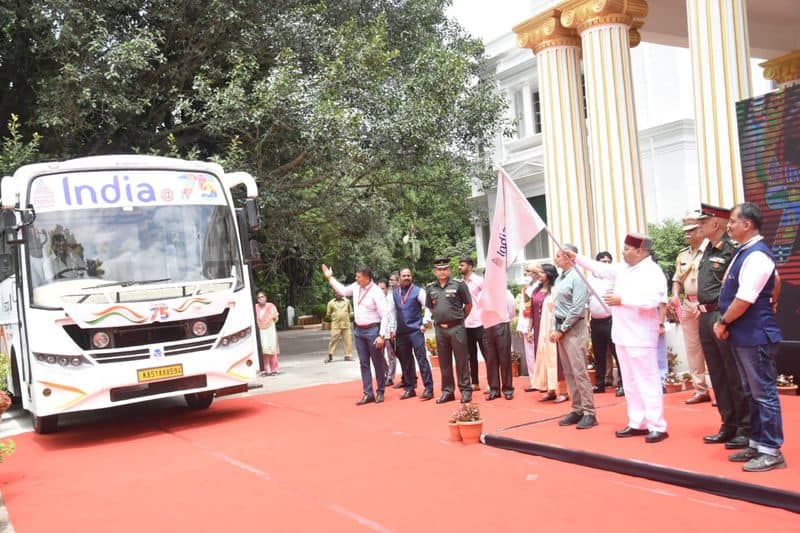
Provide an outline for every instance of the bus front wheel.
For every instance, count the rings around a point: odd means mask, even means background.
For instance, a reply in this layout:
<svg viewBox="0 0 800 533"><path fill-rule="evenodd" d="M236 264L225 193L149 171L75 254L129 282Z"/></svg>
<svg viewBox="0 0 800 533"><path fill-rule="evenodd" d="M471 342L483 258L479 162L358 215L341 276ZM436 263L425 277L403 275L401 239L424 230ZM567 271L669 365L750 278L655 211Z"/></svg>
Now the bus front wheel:
<svg viewBox="0 0 800 533"><path fill-rule="evenodd" d="M34 416L34 431L39 434L46 434L55 433L58 429L58 415L50 415L46 416Z"/></svg>
<svg viewBox="0 0 800 533"><path fill-rule="evenodd" d="M184 394L185 400L189 408L198 410L208 408L212 404L214 397L214 391L207 391L204 392Z"/></svg>

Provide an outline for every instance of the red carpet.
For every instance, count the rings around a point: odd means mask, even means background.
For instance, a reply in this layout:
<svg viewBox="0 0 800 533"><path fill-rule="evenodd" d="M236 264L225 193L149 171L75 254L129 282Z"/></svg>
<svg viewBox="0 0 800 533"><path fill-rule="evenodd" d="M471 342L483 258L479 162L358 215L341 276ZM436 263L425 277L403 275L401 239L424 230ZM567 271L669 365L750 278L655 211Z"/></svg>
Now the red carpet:
<svg viewBox="0 0 800 533"><path fill-rule="evenodd" d="M355 407L361 387L356 382L216 402L207 412L192 412L178 407L123 411L121 421L74 425L50 437L31 434L16 436L17 452L0 466L0 486L16 532L239 531L530 531L546 527L566 531L629 531L645 527L650 531L665 531L679 525L681 531L744 530L763 526L796 531L800 520L792 513L639 479L478 445L467 446L447 442L446 419L458 404L437 405L415 399L399 401L399 391L388 391L386 404ZM669 399L672 438L658 446L615 439L612 432L621 422L616 408L599 410L600 426L584 433L545 422L525 431L538 431L563 439L565 445L589 444L600 449L619 450L664 462L675 454L694 465L704 465L732 476L739 475L713 447L687 444L716 426L712 409L706 403L695 411L674 411L680 398ZM478 393L487 432L567 411L564 405L538 404L536 393L523 393L521 380L515 400L485 403ZM757 474L760 480L795 486L800 457L795 448L786 449L790 469L772 474ZM786 439L791 445L799 442L791 432ZM683 456L709 454L709 459Z"/></svg>

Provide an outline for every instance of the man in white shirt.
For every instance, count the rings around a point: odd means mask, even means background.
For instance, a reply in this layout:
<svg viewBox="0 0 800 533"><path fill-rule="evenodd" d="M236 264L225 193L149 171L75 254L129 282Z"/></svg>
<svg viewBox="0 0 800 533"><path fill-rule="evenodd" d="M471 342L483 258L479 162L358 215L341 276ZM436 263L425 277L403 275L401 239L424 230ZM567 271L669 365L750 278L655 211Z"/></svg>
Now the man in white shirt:
<svg viewBox="0 0 800 533"><path fill-rule="evenodd" d="M368 267L361 267L356 271L355 282L346 286L334 278L331 269L323 263L322 271L334 290L344 296L353 296L356 350L359 357L363 389L363 396L355 405L362 405L373 402L381 404L384 400L384 394L386 370L383 350L389 327L387 298L373 280L372 270ZM377 394L373 390L370 360L375 370Z"/></svg>
<svg viewBox="0 0 800 533"><path fill-rule="evenodd" d="M483 289L484 279L473 271L475 263L471 257L462 257L459 263L459 271L462 276L462 280L468 287L475 309L464 319L464 325L466 330L471 382L473 391L480 391L478 365L478 347L485 358L484 341L484 325L481 320L479 305L479 298Z"/></svg>
<svg viewBox="0 0 800 533"><path fill-rule="evenodd" d="M652 240L645 235L630 233L625 238L623 252L624 263L605 264L576 254L568 250L563 251L579 265L603 277L615 280L615 293L604 295L603 300L611 308L613 320L612 327L612 338L616 346L620 367L625 384L625 395L628 408L628 426L616 432L616 437L623 438L644 435L647 443L660 442L668 437L667 424L664 418L662 388L656 354L659 335L659 306L666 298L666 281L663 271L651 258Z"/></svg>

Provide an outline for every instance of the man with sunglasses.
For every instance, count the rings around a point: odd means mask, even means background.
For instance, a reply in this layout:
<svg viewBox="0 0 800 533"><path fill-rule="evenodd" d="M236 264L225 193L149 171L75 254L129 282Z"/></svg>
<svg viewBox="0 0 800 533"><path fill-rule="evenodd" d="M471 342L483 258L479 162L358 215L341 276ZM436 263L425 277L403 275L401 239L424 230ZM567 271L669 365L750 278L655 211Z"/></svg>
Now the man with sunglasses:
<svg viewBox="0 0 800 533"><path fill-rule="evenodd" d="M431 311L435 325L437 349L440 363L442 395L435 403L443 403L455 400L455 381L453 373L453 357L455 357L456 372L458 376L458 385L461 392L461 403L470 403L472 398L472 390L469 366L469 358L464 320L470 313L473 305L469 289L465 283L451 278L449 258L436 258L434 262L434 273L438 280L426 287L426 305Z"/></svg>

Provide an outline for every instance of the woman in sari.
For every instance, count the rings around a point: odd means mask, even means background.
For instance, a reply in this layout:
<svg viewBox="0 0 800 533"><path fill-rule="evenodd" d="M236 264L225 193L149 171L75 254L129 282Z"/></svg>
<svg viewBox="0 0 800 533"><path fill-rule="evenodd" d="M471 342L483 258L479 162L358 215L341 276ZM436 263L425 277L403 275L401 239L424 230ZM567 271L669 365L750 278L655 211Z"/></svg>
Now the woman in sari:
<svg viewBox="0 0 800 533"><path fill-rule="evenodd" d="M256 315L261 341L263 371L259 372L259 376L269 376L278 374L278 355L279 351L277 335L275 324L279 317L278 311L275 305L268 301L265 292L259 292L257 295L257 302L255 308Z"/></svg>
<svg viewBox="0 0 800 533"><path fill-rule="evenodd" d="M550 264L544 264L539 267L538 275L542 285L532 298L534 305L538 299L541 303L535 317L538 321L532 319L532 334L536 339L536 358L533 382L533 387L541 391L547 391L540 399L540 401L556 400L558 387L557 356L556 344L549 340L553 322L553 309L554 303L552 289L558 273L554 265Z"/></svg>

